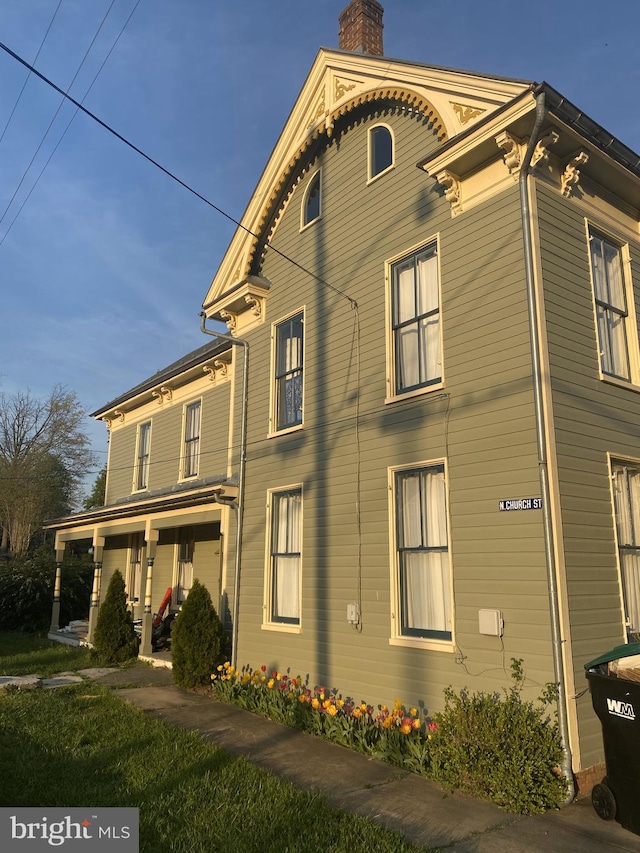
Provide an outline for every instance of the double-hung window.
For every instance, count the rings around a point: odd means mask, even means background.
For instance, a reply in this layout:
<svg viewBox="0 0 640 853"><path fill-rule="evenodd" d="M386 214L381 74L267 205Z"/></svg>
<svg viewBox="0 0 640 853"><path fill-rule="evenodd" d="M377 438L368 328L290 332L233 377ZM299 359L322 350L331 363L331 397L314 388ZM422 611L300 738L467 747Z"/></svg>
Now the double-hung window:
<svg viewBox="0 0 640 853"><path fill-rule="evenodd" d="M429 386L442 381L441 326L437 246L435 241L426 247L403 258L391 265L391 316L393 355L393 385L395 394L401 394Z"/></svg>
<svg viewBox="0 0 640 853"><path fill-rule="evenodd" d="M300 593L302 530L302 491L298 488L270 493L270 539L268 599L269 622L274 623L300 625Z"/></svg>
<svg viewBox="0 0 640 853"><path fill-rule="evenodd" d="M274 423L276 431L283 430L302 424L303 410L303 360L304 320L303 313L301 312L275 325L275 356Z"/></svg>
<svg viewBox="0 0 640 853"><path fill-rule="evenodd" d="M394 471L395 520L396 524L396 589L397 611L395 620L397 636L450 640L452 636L451 591L447 522L446 489L444 465L439 465Z"/></svg>
<svg viewBox="0 0 640 853"><path fill-rule="evenodd" d="M186 406L185 411L184 439L183 462L183 470L182 474L183 478L197 477L199 468L200 448L201 401L197 401Z"/></svg>
<svg viewBox="0 0 640 853"><path fill-rule="evenodd" d="M145 490L148 486L150 455L151 421L140 424L138 430L136 460L135 485L136 490Z"/></svg>
<svg viewBox="0 0 640 853"><path fill-rule="evenodd" d="M629 350L628 309L624 275L624 268L621 247L594 230L590 230L589 235L591 270L594 293L600 366L602 374L624 380L631 381L632 376Z"/></svg>
<svg viewBox="0 0 640 853"><path fill-rule="evenodd" d="M613 467L613 489L623 601L626 625L629 638L635 642L640 635L640 468L615 463Z"/></svg>

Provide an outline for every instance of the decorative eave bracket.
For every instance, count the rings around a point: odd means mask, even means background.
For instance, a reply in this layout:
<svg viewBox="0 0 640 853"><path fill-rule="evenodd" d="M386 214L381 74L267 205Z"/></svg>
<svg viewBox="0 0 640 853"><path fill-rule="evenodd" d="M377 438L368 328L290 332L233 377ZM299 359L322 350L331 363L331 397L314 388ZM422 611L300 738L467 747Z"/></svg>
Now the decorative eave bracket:
<svg viewBox="0 0 640 853"><path fill-rule="evenodd" d="M265 318L266 298L271 286L270 282L265 278L257 276L247 276L220 296L221 297L207 309L207 314L210 318L224 321L232 335L263 322Z"/></svg>
<svg viewBox="0 0 640 853"><path fill-rule="evenodd" d="M519 139L507 131L504 131L495 137L495 141L498 147L504 152L503 156L503 160L510 174L517 181L521 165L523 145Z"/></svg>
<svg viewBox="0 0 640 853"><path fill-rule="evenodd" d="M161 407L165 402L170 403L172 400L173 393L172 389L166 386L162 386L152 390L151 393L152 396Z"/></svg>
<svg viewBox="0 0 640 853"><path fill-rule="evenodd" d="M120 410L113 410L113 411L105 415L100 418L105 424L109 432L110 432L114 423L124 423L125 419L125 413Z"/></svg>
<svg viewBox="0 0 640 853"><path fill-rule="evenodd" d="M549 148L559 140L559 134L554 130L550 130L541 136L535 147L531 161L531 167L541 169L548 164L550 153Z"/></svg>
<svg viewBox="0 0 640 853"><path fill-rule="evenodd" d="M230 352L227 353L223 353L215 359L202 366L203 371L208 377L211 382L218 383L230 378L229 369L232 357Z"/></svg>
<svg viewBox="0 0 640 853"><path fill-rule="evenodd" d="M580 167L588 162L590 156L586 151L582 150L567 162L562 173L561 180L561 189L562 195L566 198L570 198L573 193L577 188L580 180Z"/></svg>
<svg viewBox="0 0 640 853"><path fill-rule="evenodd" d="M462 212L462 191L461 182L459 178L451 172L447 170L443 170L435 176L437 182L444 187L446 200L450 203L452 212L454 216Z"/></svg>

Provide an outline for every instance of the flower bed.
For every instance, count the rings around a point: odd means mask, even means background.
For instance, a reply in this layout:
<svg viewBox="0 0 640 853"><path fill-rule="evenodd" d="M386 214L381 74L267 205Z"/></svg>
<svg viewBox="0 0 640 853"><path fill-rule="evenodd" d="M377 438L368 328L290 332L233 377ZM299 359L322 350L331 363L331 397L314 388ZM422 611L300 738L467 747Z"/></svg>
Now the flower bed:
<svg viewBox="0 0 640 853"><path fill-rule="evenodd" d="M406 708L398 698L391 707L380 705L375 708L364 701L356 702L352 697L344 697L335 690L320 686L311 688L307 680L275 671L268 673L265 666L255 670L247 666L239 670L226 661L211 677L215 694L226 701L269 718L412 771L428 775L430 743L437 729L437 723L425 717L421 719L417 708Z"/></svg>
<svg viewBox="0 0 640 853"><path fill-rule="evenodd" d="M458 789L475 796L494 802L506 810L524 814L540 813L563 805L568 786L558 767L563 755L556 723L546 714L546 707L557 699L555 685L548 685L537 703L523 700L521 694L525 680L521 660L512 659L512 686L502 694L470 693L465 689L456 695L450 687L444 693L444 709L431 719L413 707L407 709L399 698L390 706L378 705L376 709L365 701L358 702L324 686L311 687L305 678L275 671L269 673L264 665L255 670L248 666L238 669L228 662L218 666L211 679L215 696L242 708L433 779L450 789Z"/></svg>

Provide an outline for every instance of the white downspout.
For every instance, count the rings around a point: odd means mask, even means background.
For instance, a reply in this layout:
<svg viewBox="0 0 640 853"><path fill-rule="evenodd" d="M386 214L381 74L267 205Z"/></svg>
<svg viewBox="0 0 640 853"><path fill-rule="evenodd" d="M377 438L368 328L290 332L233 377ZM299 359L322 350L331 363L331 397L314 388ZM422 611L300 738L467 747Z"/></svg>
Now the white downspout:
<svg viewBox="0 0 640 853"><path fill-rule="evenodd" d="M232 621L232 638L231 661L233 666L237 666L238 624L242 539L245 481L246 448L247 438L248 369L249 357L249 346L246 340L229 335L211 331L206 328L206 312L200 312L201 321L200 328L204 334L227 341L233 345L244 347L242 401L240 449L240 454L238 480L238 496L236 504L236 545L234 579L234 595Z"/></svg>
<svg viewBox="0 0 640 853"><path fill-rule="evenodd" d="M536 118L519 174L520 203L523 234L526 287L532 366L538 461L541 490L545 553L549 598L554 674L558 689L558 725L564 753L562 769L568 783L567 804L575 798L572 762L569 740L567 697L563 660L561 627L552 521L550 508L551 496L548 475L547 438L542 399L542 375L539 339L539 319L536 301L535 277L531 228L531 214L529 190L529 170L534 151L538 141L546 113L545 94L544 89L536 94Z"/></svg>

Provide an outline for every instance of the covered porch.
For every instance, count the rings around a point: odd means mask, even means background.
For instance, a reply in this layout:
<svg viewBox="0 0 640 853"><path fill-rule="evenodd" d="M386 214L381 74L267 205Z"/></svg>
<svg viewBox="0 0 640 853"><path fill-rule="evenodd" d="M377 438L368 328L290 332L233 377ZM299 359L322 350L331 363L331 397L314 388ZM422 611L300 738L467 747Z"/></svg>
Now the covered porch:
<svg viewBox="0 0 640 853"><path fill-rule="evenodd" d="M45 528L55 531L56 574L49 637L55 641L75 645L92 644L101 601L114 571L119 570L125 579L125 587L132 618L141 622L140 658L156 665L171 666L171 654L168 648L156 649L153 640L153 620L162 602L168 598L165 614L176 613L185 599L195 576L207 587L216 606L225 599L225 536L237 491L235 484L218 479L214 482L189 483L187 487L174 487L163 494L139 496L113 505L74 514L49 522ZM89 614L85 624L60 625L60 595L65 580L62 565L68 543L81 539L90 540L94 571Z"/></svg>

